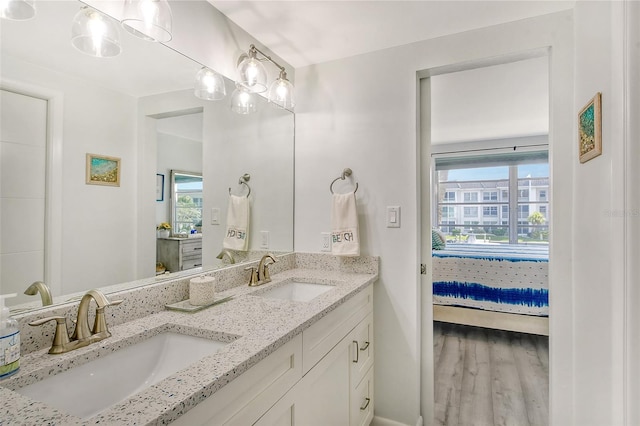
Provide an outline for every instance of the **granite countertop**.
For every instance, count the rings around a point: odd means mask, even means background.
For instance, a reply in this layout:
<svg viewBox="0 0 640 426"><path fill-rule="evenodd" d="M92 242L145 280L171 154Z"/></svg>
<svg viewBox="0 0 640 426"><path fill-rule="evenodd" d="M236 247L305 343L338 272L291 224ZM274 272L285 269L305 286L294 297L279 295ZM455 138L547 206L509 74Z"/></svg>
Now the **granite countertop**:
<svg viewBox="0 0 640 426"><path fill-rule="evenodd" d="M230 301L193 313L185 313L166 310L110 328L112 337L83 348L59 355L48 355L46 349L27 354L21 358L21 369L17 374L0 382L0 398L4 404L0 425L54 424L59 425L94 424L168 424L237 377L345 301L377 280L377 274L333 271L296 268L272 275L272 283L257 287L238 286L217 294L221 297L234 296ZM201 360L92 418L84 420L22 395L14 390L139 341L165 331L173 331L230 342L218 352ZM253 294L281 285L292 280L328 284L336 287L308 302L298 302L260 297Z"/></svg>

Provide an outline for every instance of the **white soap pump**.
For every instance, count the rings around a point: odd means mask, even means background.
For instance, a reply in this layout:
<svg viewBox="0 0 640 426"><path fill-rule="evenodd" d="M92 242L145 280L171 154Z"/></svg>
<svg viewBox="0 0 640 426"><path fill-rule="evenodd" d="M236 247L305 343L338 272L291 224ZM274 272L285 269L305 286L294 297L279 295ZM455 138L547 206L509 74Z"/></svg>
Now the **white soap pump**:
<svg viewBox="0 0 640 426"><path fill-rule="evenodd" d="M16 320L10 316L9 308L5 306L4 299L17 296L15 294L0 295L0 379L1 379L17 372L19 368L20 352L20 337L18 324Z"/></svg>

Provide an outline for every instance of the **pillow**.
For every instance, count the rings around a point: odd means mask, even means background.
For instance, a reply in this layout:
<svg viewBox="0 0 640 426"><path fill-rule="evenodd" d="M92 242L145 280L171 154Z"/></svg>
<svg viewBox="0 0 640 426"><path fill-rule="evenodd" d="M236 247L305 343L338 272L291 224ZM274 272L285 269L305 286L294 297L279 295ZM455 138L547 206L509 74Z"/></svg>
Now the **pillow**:
<svg viewBox="0 0 640 426"><path fill-rule="evenodd" d="M436 229L432 229L432 249L435 250L441 250L446 248L446 239L442 232Z"/></svg>

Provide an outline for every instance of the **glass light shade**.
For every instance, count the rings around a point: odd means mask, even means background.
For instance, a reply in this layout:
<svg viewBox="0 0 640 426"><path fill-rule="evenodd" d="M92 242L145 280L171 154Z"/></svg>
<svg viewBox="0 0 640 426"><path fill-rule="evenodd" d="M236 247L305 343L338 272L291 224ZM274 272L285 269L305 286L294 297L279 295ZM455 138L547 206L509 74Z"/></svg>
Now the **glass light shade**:
<svg viewBox="0 0 640 426"><path fill-rule="evenodd" d="M116 22L112 19L95 10L89 8L85 6L73 18L71 33L71 42L73 46L83 53L97 57L110 57L117 56L121 51L118 29Z"/></svg>
<svg viewBox="0 0 640 426"><path fill-rule="evenodd" d="M36 16L36 6L34 0L0 0L0 18L9 19L13 21L25 21Z"/></svg>
<svg viewBox="0 0 640 426"><path fill-rule="evenodd" d="M122 26L129 32L134 35L147 41L160 42L169 42L172 38L172 14L171 9L167 0L125 0L122 21Z"/></svg>
<svg viewBox="0 0 640 426"><path fill-rule="evenodd" d="M33 18L36 13L35 3L34 0L0 0L0 18L12 20L27 20Z"/></svg>
<svg viewBox="0 0 640 426"><path fill-rule="evenodd" d="M222 100L226 95L226 91L224 78L221 75L206 67L203 67L196 75L195 88L194 93L196 97L206 100Z"/></svg>
<svg viewBox="0 0 640 426"><path fill-rule="evenodd" d="M261 93L267 91L267 73L263 64L250 52L250 55L241 60L238 65L238 69L240 76L240 82L250 91L254 93Z"/></svg>
<svg viewBox="0 0 640 426"><path fill-rule="evenodd" d="M295 106L293 93L294 87L288 80L285 73L281 73L280 77L272 83L269 89L268 96L269 102L282 108L291 110Z"/></svg>
<svg viewBox="0 0 640 426"><path fill-rule="evenodd" d="M237 84L231 98L231 110L237 113L242 114L249 114L253 113L257 111L256 94L249 91L246 88L239 84Z"/></svg>

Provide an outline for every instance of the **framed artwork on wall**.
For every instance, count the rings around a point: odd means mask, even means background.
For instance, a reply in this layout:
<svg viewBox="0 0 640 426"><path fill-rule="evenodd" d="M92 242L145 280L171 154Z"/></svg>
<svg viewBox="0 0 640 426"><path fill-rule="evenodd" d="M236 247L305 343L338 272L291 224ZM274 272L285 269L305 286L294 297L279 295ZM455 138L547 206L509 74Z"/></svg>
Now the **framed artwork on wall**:
<svg viewBox="0 0 640 426"><path fill-rule="evenodd" d="M599 91L582 109L578 114L579 156L580 163L584 163L602 154L602 128L601 94Z"/></svg>
<svg viewBox="0 0 640 426"><path fill-rule="evenodd" d="M120 158L86 153L86 184L110 186L120 186L120 182L121 162Z"/></svg>
<svg viewBox="0 0 640 426"><path fill-rule="evenodd" d="M162 174L157 174L156 181L156 201L160 202L164 200L164 175Z"/></svg>

